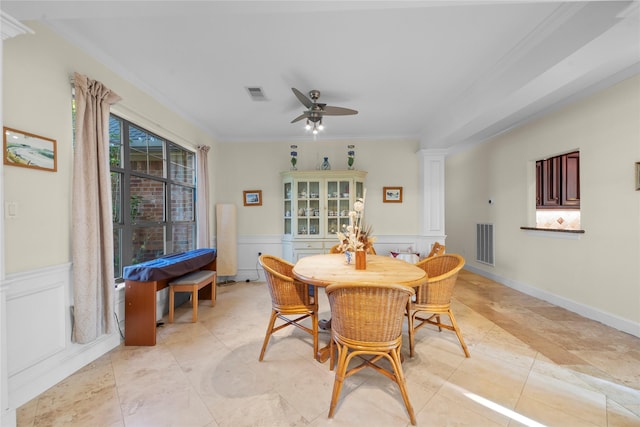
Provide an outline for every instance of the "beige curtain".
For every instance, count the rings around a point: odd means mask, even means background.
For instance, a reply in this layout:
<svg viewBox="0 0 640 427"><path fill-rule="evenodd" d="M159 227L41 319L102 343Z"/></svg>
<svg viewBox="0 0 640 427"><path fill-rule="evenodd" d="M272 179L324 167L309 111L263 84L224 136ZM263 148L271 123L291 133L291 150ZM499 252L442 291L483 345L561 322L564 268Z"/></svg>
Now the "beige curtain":
<svg viewBox="0 0 640 427"><path fill-rule="evenodd" d="M113 240L111 186L109 152L109 121L110 105L120 100L119 96L111 91L99 82L91 80L85 76L75 73L74 77L76 108L75 143L73 173L72 217L73 224L72 245L74 308L73 341L80 343L89 343L101 335L115 332L114 309L114 297Z"/></svg>
<svg viewBox="0 0 640 427"><path fill-rule="evenodd" d="M196 198L197 232L197 248L208 248L210 244L209 241L209 219L208 164L208 153L211 147L202 145L197 147L197 175Z"/></svg>

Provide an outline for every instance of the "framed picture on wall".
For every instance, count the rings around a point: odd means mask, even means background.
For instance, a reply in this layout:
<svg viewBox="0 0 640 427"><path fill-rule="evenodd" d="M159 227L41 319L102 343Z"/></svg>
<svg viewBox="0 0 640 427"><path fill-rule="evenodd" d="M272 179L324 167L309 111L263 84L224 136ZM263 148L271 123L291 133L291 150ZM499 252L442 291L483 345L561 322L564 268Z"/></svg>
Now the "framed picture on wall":
<svg viewBox="0 0 640 427"><path fill-rule="evenodd" d="M56 140L14 129L4 127L3 132L4 164L7 165L23 167L55 172L57 169L57 163Z"/></svg>
<svg viewBox="0 0 640 427"><path fill-rule="evenodd" d="M248 190L243 192L244 206L262 206L262 190Z"/></svg>
<svg viewBox="0 0 640 427"><path fill-rule="evenodd" d="M636 162L635 165L635 189L636 191L640 191L640 162Z"/></svg>
<svg viewBox="0 0 640 427"><path fill-rule="evenodd" d="M402 203L403 195L403 187L383 187L383 203Z"/></svg>

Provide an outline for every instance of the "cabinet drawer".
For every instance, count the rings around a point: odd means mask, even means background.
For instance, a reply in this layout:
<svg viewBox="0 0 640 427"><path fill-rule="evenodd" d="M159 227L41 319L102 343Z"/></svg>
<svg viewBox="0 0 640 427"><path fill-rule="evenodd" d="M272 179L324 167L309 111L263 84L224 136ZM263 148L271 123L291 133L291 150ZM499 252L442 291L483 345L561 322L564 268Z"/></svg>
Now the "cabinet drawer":
<svg viewBox="0 0 640 427"><path fill-rule="evenodd" d="M296 250L313 249L323 249L323 242L321 241L309 241L307 242L294 242L292 247Z"/></svg>

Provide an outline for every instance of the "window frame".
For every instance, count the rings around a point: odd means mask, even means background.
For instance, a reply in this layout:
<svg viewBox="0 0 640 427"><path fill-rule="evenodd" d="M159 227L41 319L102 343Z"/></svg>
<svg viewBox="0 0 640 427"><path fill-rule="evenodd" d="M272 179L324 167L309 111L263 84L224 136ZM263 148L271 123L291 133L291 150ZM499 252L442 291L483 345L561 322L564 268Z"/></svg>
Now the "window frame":
<svg viewBox="0 0 640 427"><path fill-rule="evenodd" d="M110 157L110 170L113 185L113 174L118 174L121 178L119 184L119 201L115 196L112 188L112 202L114 206L114 214L112 218L114 238L114 272L117 283L123 281L122 276L123 267L148 260L147 257L138 260L134 256L134 234L136 230L163 227L163 234L162 253L157 253L154 258L175 253L174 237L177 227L186 225L191 228L190 237L186 238L187 248L181 249L177 252L196 248L197 242L197 225L196 204L197 182L197 152L163 137L143 126L118 114L111 112L110 117L110 130L112 119L120 122L120 157L118 165L114 165ZM163 187L163 211L162 220L154 220L136 219L132 217L131 190L132 178L144 179L161 183ZM162 159L163 163L161 176L152 174L147 171L134 170L131 163L131 126L162 142ZM177 221L172 215L172 191L174 186L185 188L191 191L190 204L192 212L190 220L181 219ZM191 166L193 179L189 182L172 175L174 166L171 155L175 150L187 153L192 156ZM110 133L110 151L112 146L112 137ZM116 217L116 209L119 209L119 218ZM120 245L116 244L119 233Z"/></svg>

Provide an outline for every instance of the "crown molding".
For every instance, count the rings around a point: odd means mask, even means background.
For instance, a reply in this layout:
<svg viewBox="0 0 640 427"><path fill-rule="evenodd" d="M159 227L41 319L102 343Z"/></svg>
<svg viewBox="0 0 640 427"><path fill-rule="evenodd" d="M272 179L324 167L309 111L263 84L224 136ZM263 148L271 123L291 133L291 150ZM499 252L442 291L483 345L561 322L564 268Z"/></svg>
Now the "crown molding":
<svg viewBox="0 0 640 427"><path fill-rule="evenodd" d="M7 39L12 38L24 34L33 34L34 31L17 20L4 12L0 11L0 21L1 35L3 41Z"/></svg>

